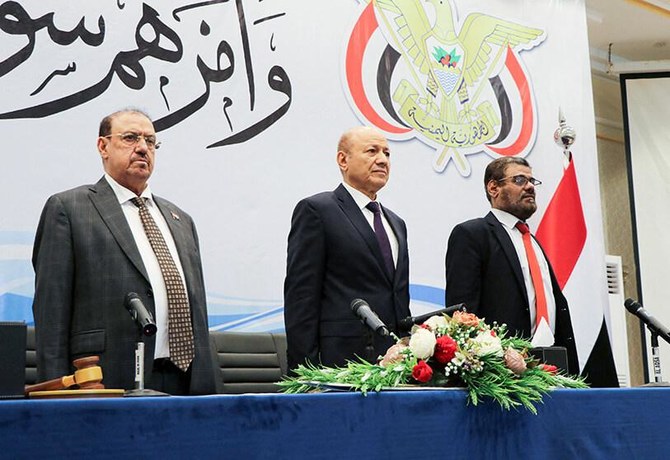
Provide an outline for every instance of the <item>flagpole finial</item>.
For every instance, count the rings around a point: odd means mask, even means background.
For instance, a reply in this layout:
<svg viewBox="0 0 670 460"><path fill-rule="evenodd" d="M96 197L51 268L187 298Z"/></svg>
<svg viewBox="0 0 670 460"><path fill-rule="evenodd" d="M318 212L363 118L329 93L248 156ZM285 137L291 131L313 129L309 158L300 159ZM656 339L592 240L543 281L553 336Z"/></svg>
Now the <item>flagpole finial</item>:
<svg viewBox="0 0 670 460"><path fill-rule="evenodd" d="M571 126L567 125L566 120L561 107L559 107L559 126L554 133L554 140L558 146L562 147L565 155L569 158L570 156L569 147L575 142L576 134L575 130Z"/></svg>

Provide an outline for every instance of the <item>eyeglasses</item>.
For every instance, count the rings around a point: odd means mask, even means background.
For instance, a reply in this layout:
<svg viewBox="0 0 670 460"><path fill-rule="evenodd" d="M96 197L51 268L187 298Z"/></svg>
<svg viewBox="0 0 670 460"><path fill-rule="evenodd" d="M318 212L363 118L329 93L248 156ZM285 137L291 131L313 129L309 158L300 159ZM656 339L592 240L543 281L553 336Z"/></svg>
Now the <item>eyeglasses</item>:
<svg viewBox="0 0 670 460"><path fill-rule="evenodd" d="M155 136L151 135L147 136L137 133L131 132L127 132L123 133L109 134L102 137L109 138L113 136L118 136L123 144L129 147L135 146L141 139L145 139L144 140L148 148L152 150L159 149L161 145L161 142L158 142Z"/></svg>
<svg viewBox="0 0 670 460"><path fill-rule="evenodd" d="M520 187L524 187L529 181L533 186L538 186L542 184L541 181L533 177L528 177L524 175L514 175L516 176L511 176L496 180L499 182L503 182L509 179L516 185Z"/></svg>

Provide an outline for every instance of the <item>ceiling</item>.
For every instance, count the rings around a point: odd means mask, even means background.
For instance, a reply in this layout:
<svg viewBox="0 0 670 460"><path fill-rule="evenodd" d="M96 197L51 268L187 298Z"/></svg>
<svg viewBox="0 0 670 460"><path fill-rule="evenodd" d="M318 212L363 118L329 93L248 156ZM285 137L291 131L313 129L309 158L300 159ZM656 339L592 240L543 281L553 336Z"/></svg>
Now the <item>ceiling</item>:
<svg viewBox="0 0 670 460"><path fill-rule="evenodd" d="M661 71L670 71L670 0L585 0L591 64L593 93L598 135L623 144L623 117L619 73L628 72ZM664 4L667 9L656 6Z"/></svg>
<svg viewBox="0 0 670 460"><path fill-rule="evenodd" d="M647 61L670 60L670 0L585 0L592 67L594 71L605 71L608 67L610 45L611 43L611 62L617 64L632 61ZM667 5L667 10L657 5Z"/></svg>

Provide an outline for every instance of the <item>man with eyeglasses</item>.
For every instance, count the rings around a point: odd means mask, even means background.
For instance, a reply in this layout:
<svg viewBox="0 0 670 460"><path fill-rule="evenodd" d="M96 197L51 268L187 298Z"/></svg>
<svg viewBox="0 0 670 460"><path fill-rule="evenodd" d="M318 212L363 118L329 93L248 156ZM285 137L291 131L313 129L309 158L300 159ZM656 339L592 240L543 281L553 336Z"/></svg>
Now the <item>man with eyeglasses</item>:
<svg viewBox="0 0 670 460"><path fill-rule="evenodd" d="M36 276L33 309L36 329L38 378L41 382L73 373L72 360L98 354L106 388L133 389L135 376L135 345L139 338L138 328L124 306L127 293L135 293L156 320L158 334L145 338L145 387L171 394L207 394L215 392L215 376L209 341L205 293L197 233L191 217L172 203L153 194L148 182L154 169L157 150L160 146L151 119L140 110L126 109L111 114L101 120L97 148L102 160L104 175L96 184L81 186L49 197L43 210L36 234L33 252L33 264ZM172 340L177 329L178 340Z"/></svg>
<svg viewBox="0 0 670 460"><path fill-rule="evenodd" d="M568 353L568 365L571 373L578 373L579 369L573 331L567 301L560 289L553 271L538 242L530 235L526 222L536 211L535 188L542 183L533 177L531 167L525 159L516 157L502 157L491 162L485 170L484 181L486 196L491 205L491 211L484 217L463 222L454 227L448 241L446 257L446 305L465 303L468 310L490 323L507 324L509 334L532 338L534 346L564 346Z"/></svg>

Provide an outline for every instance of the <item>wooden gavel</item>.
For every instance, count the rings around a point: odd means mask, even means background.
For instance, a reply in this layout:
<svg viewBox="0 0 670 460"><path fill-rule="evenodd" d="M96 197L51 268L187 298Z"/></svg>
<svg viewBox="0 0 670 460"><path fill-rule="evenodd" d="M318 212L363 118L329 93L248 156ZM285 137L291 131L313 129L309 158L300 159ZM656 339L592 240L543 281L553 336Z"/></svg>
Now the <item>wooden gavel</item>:
<svg viewBox="0 0 670 460"><path fill-rule="evenodd" d="M25 396L31 392L36 391L41 391L60 390L67 389L76 385L80 389L104 389L104 385L101 383L102 379L102 371L101 367L97 365L99 361L99 356L91 356L74 360L73 364L77 370L74 374L32 385L25 386Z"/></svg>

